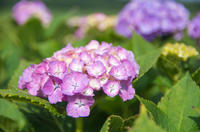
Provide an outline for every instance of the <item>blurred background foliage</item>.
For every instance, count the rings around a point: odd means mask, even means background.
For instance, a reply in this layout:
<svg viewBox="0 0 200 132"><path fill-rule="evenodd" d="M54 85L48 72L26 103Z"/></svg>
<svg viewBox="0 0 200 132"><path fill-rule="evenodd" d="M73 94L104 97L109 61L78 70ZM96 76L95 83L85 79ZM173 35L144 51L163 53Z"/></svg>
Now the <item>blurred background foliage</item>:
<svg viewBox="0 0 200 132"><path fill-rule="evenodd" d="M11 16L11 8L18 0L1 0L0 3L0 77L0 83L1 89L6 89L9 81L22 60L26 60L35 63L39 63L43 59L51 56L56 51L67 45L66 34L74 32L66 26L66 20L72 16L89 14L95 12L103 12L107 14L112 14L116 15L129 0L84 0L43 0L51 11L53 16L53 20L48 28L43 28L40 22L36 19L32 19L22 26L17 26ZM4 131L18 131L41 132L46 131L53 132L58 131L62 132L67 131L75 131L75 120L69 117L57 117L46 111L47 110L40 107L36 104L29 104L19 101L12 103L4 99L0 99L0 118L2 115L2 111L8 111L7 115L0 119L0 124L4 121L4 126L0 126ZM187 61L187 63L181 62L181 64L170 65L172 62L167 58L158 58L158 56L154 56L153 61L159 59L157 64L152 63L152 67L144 67L146 74L137 81L134 85L137 94L151 100L156 103L160 101L160 99L164 94L167 91L183 76L183 71L189 70L192 74L200 65L200 56L194 57ZM139 113L139 103L137 99L134 99L130 101L124 102L118 97L112 98L107 97L105 98L99 98L91 112L91 116L83 119L84 121L84 131L92 132L100 130L107 117L111 114L119 115L126 118ZM133 41L137 41L140 43L146 43L140 40L133 40L131 39L127 40L122 37L118 36L112 31L109 30L102 34L95 33L96 31L92 29L89 33L91 35L77 41L69 41L76 47L77 47L87 44L92 39L103 41L114 42L114 46L119 44L127 49L135 51L136 57L140 56L144 62L139 63L144 63L148 61L148 57L146 60L143 56L144 50L148 51L151 49L155 54L159 47L156 43L160 43L164 44L165 40L157 40L155 42L155 46L147 46L148 44L143 47L132 46ZM200 1L181 0L190 11L191 18L196 14L200 6ZM195 41L185 35L184 39L181 41L194 46L199 50ZM174 42L175 41L170 39L166 41ZM171 78L177 75L178 77L174 79ZM9 113L15 114L15 116L9 115ZM171 66L166 65L166 61L169 65ZM6 127L6 122L8 122Z"/></svg>

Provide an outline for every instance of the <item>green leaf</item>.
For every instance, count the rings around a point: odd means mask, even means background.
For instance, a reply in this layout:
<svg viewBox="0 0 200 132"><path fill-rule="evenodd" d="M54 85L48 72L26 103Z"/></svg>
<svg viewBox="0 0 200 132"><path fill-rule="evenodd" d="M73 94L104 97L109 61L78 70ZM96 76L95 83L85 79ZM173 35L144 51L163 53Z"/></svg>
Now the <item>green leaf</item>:
<svg viewBox="0 0 200 132"><path fill-rule="evenodd" d="M43 58L46 58L52 56L54 52L60 49L61 47L56 41L52 40L50 40L43 42L38 44L39 49L38 47L39 52Z"/></svg>
<svg viewBox="0 0 200 132"><path fill-rule="evenodd" d="M98 108L102 110L108 114L114 114L118 115L122 113L122 108L124 107L122 107L124 103L123 102L121 99L122 98L116 97L117 98L103 97L105 98L101 98L97 99L96 104ZM111 107L108 107L109 106Z"/></svg>
<svg viewBox="0 0 200 132"><path fill-rule="evenodd" d="M124 131L123 132L127 131L132 127L135 120L137 116L130 116L130 117L126 119L122 119L120 116L114 115L110 115L112 116L109 116L101 129L101 131L99 132L120 132Z"/></svg>
<svg viewBox="0 0 200 132"><path fill-rule="evenodd" d="M16 122L18 124L17 127L18 130L22 130L25 126L26 124L26 120L24 116L18 109L16 105L12 103L7 100L3 99L0 99L0 117L4 117L2 118L0 118L0 128L4 129L5 130L9 129L8 123L10 123L14 126L13 127L12 129L16 130L16 124L13 122Z"/></svg>
<svg viewBox="0 0 200 132"><path fill-rule="evenodd" d="M33 96L29 94L25 91L13 89L0 89L0 97L12 100L26 102L33 104L35 104L41 106L46 109L53 114L59 116L64 115L63 110L64 109L59 110L62 112L58 112L58 110L46 100L39 97Z"/></svg>
<svg viewBox="0 0 200 132"><path fill-rule="evenodd" d="M141 111L139 116L136 120L133 127L128 131L131 132L165 132L163 129L156 125L156 123L148 117L147 113L144 107L142 107Z"/></svg>
<svg viewBox="0 0 200 132"><path fill-rule="evenodd" d="M31 128L32 129L36 131L34 132L74 132L75 130L75 123L74 118L73 118L66 116L61 117L57 117L48 112L47 111L47 110L39 106L32 104L30 104L22 102L16 102L17 105L26 117L28 124L27 123L25 130L27 131L28 132L31 130L26 130Z"/></svg>
<svg viewBox="0 0 200 132"><path fill-rule="evenodd" d="M138 100L142 103L151 114L153 117L153 118L157 124L167 131L176 131L175 127L174 126L170 120L170 118L169 120L166 113L165 113L156 106L152 101L146 100L142 98L137 95L135 95Z"/></svg>
<svg viewBox="0 0 200 132"><path fill-rule="evenodd" d="M109 117L108 118L101 129L100 132L121 132L121 128L123 125L123 120L120 116L112 115Z"/></svg>
<svg viewBox="0 0 200 132"><path fill-rule="evenodd" d="M158 49L151 45L151 43L150 43L145 40L140 36L136 34L134 34L132 39L133 51L135 55L135 57L140 66L140 72L139 77L141 77L156 63L160 55L161 51L162 50Z"/></svg>
<svg viewBox="0 0 200 132"><path fill-rule="evenodd" d="M198 113L193 110L193 106L194 107L200 108L200 89L192 79L189 74L190 73L186 73L186 75L162 98L160 103L158 105L159 108L166 113L168 117L173 123L177 130L175 131L180 132L198 131L198 127L195 121L191 119L191 117L196 118L194 117L198 117Z"/></svg>
<svg viewBox="0 0 200 132"><path fill-rule="evenodd" d="M5 116L0 116L0 130L1 132L1 128L4 132L17 132L18 130L18 126L17 122L9 118L3 117Z"/></svg>
<svg viewBox="0 0 200 132"><path fill-rule="evenodd" d="M30 21L29 19L27 23L22 26L19 27L18 35L21 40L22 41L24 45L30 45L30 43L39 41L44 40L44 29L40 20L36 18L33 17L32 19L31 17Z"/></svg>
<svg viewBox="0 0 200 132"><path fill-rule="evenodd" d="M200 83L200 66L192 75L193 80L198 84Z"/></svg>
<svg viewBox="0 0 200 132"><path fill-rule="evenodd" d="M12 75L11 79L8 84L8 89L14 89L18 90L18 88L17 85L18 87L18 82L19 78L22 74L25 68L27 68L31 63L32 62L28 62L24 60L22 60L19 65L13 76Z"/></svg>
<svg viewBox="0 0 200 132"><path fill-rule="evenodd" d="M124 120L123 129L123 131L127 131L132 127L134 122L138 116L136 115L137 116L132 116Z"/></svg>

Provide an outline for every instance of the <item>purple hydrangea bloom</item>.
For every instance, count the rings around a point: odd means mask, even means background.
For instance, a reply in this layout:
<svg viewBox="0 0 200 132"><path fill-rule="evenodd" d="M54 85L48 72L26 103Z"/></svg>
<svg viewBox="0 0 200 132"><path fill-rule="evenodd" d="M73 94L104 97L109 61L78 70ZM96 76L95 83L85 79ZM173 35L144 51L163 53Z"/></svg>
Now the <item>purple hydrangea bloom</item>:
<svg viewBox="0 0 200 132"><path fill-rule="evenodd" d="M189 36L190 36L195 39L197 39L199 46L200 44L200 12L199 12L196 17L195 17L189 22L188 27L188 32Z"/></svg>
<svg viewBox="0 0 200 132"><path fill-rule="evenodd" d="M46 59L41 63L37 65L32 65L25 70L19 80L18 85L20 89L27 89L30 94L36 96L47 98L51 104L55 104L59 102L68 102L66 110L68 115L76 118L79 117L85 117L89 115L90 111L90 106L94 103L93 96L95 96L95 92L102 91L108 96L113 97L119 95L123 101L130 100L134 97L135 91L132 85L132 80L138 76L140 67L135 60L134 55L131 51L127 51L119 46L115 47L108 43L104 42L100 44L97 40L92 40L87 46L79 48L74 48L69 44L64 48L57 52L51 57Z"/></svg>
<svg viewBox="0 0 200 132"><path fill-rule="evenodd" d="M35 17L39 19L40 19L44 26L48 26L52 18L51 14L47 7L46 7L44 3L38 0L39 1L35 0L37 1L30 1L22 0L18 2L13 8L13 17L19 25L24 25L31 17Z"/></svg>
<svg viewBox="0 0 200 132"><path fill-rule="evenodd" d="M175 38L180 38L180 33L184 30L187 25L189 17L189 14L186 8L182 5L171 0L155 0L151 1L147 0L132 0L131 2L127 4L124 8L119 14L117 23L116 27L116 31L120 34L126 37L132 37L132 33L135 32L139 34L145 38L146 39L151 41L152 40L156 37L168 35L175 35Z"/></svg>

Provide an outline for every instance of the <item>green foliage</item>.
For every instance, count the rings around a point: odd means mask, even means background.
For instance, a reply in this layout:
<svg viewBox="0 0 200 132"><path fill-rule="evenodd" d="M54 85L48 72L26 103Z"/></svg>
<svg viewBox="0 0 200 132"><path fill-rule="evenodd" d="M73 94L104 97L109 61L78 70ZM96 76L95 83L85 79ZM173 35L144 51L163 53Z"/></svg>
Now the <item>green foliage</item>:
<svg viewBox="0 0 200 132"><path fill-rule="evenodd" d="M123 119L119 116L115 115L112 115L108 117L100 131L101 132L117 132L128 131L132 125L136 118L136 116L132 116L127 119L123 120L125 119Z"/></svg>
<svg viewBox="0 0 200 132"><path fill-rule="evenodd" d="M6 132L21 130L25 127L26 123L26 120L24 116L19 110L16 105L4 99L0 99L0 128L4 130Z"/></svg>
<svg viewBox="0 0 200 132"><path fill-rule="evenodd" d="M108 118L104 124L100 132L120 132L121 128L123 124L123 119L119 116L113 115L109 117Z"/></svg>
<svg viewBox="0 0 200 132"><path fill-rule="evenodd" d="M22 102L17 102L17 105L20 109L22 113L26 116L27 122L26 129L25 127L24 131L42 132L46 131L51 132L74 132L75 127L75 123L74 119L66 116L59 117L55 116L47 111L47 110L42 107L38 106L39 105L30 104Z"/></svg>
<svg viewBox="0 0 200 132"><path fill-rule="evenodd" d="M153 66L156 62L160 55L161 51L160 49L156 48L150 44L150 43L146 41L140 36L135 33L134 33L133 37L131 41L131 43L133 46L133 51L136 59L140 66L140 72L139 77L142 77L149 69L153 67Z"/></svg>
<svg viewBox="0 0 200 132"><path fill-rule="evenodd" d="M200 66L192 75L193 80L198 84L200 83Z"/></svg>
<svg viewBox="0 0 200 132"><path fill-rule="evenodd" d="M137 99L146 107L147 111L149 111L151 114L155 122L167 131L174 131L176 130L174 126L170 120L169 119L166 113L165 113L156 106L152 101L146 100L136 95Z"/></svg>
<svg viewBox="0 0 200 132"><path fill-rule="evenodd" d="M151 132L165 132L162 128L156 125L154 121L149 118L146 111L144 107L142 107L139 116L135 122L133 127L131 128L130 128L129 132L148 132L146 131Z"/></svg>
<svg viewBox="0 0 200 132"><path fill-rule="evenodd" d="M54 52L60 49L61 49L61 47L56 41L52 40L47 40L49 41L42 42L38 44L38 50L40 54L43 58L46 58L52 56Z"/></svg>
<svg viewBox="0 0 200 132"><path fill-rule="evenodd" d="M9 118L2 116L0 116L0 130L3 130L5 132L17 132L18 130L18 126L17 122Z"/></svg>
<svg viewBox="0 0 200 132"><path fill-rule="evenodd" d="M44 29L41 22L40 21L40 20L36 18L34 18L30 19L25 25L19 27L18 34L18 35L20 39L24 45L29 45L33 43L33 42L37 42L43 40L44 38ZM33 46L35 45L30 45Z"/></svg>
<svg viewBox="0 0 200 132"><path fill-rule="evenodd" d="M195 119L198 119L198 113L194 111L194 107L200 108L200 101L199 97L200 93L200 89L199 88L191 78L188 72L175 86L168 91L166 95L162 98L161 103L160 101L157 107L153 102L143 99L138 96L136 96L142 104L144 104L148 111L150 112L154 119L156 123L166 130L174 132L175 131L183 132L184 131L198 131L198 125Z"/></svg>
<svg viewBox="0 0 200 132"><path fill-rule="evenodd" d="M171 121L172 121L176 128L178 132L191 131L197 131L198 129L197 124L189 117L197 117L198 115L193 109L194 106L198 108L200 108L200 90L199 88L191 78L188 72L170 91L162 98L161 102L159 102L158 106L161 110L165 112Z"/></svg>

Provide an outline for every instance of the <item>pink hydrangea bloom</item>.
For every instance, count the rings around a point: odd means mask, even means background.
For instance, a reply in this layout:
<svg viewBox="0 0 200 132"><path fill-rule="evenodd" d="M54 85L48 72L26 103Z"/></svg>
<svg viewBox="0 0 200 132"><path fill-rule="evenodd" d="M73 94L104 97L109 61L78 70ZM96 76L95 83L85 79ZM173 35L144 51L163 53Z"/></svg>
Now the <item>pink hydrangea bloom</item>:
<svg viewBox="0 0 200 132"><path fill-rule="evenodd" d="M46 59L41 63L37 65L32 65L26 69L24 71L22 75L19 79L18 86L21 89L28 89L29 94L42 97L47 98L51 104L55 104L59 102L67 102L66 114L75 118L80 117L84 117L89 116L90 111L90 107L94 102L93 95L94 97L96 92L102 91L108 96L113 97L119 95L123 101L130 100L134 97L135 91L132 85L132 80L138 76L140 67L135 60L134 55L131 51L127 51L119 46L115 47L108 43L104 42L100 44L97 40L92 40L87 46L79 48L74 48L69 44L64 48L57 52L51 57Z"/></svg>
<svg viewBox="0 0 200 132"><path fill-rule="evenodd" d="M19 25L24 25L30 18L35 17L41 20L41 21L44 26L48 26L52 18L50 11L48 9L43 2L39 1L35 0L37 1L30 1L22 0L18 2L13 8L13 17Z"/></svg>

